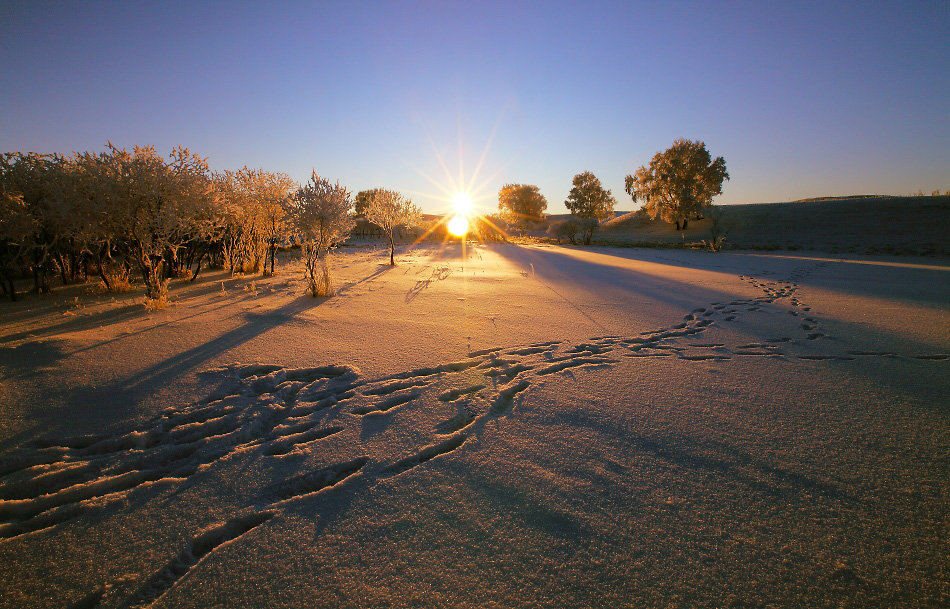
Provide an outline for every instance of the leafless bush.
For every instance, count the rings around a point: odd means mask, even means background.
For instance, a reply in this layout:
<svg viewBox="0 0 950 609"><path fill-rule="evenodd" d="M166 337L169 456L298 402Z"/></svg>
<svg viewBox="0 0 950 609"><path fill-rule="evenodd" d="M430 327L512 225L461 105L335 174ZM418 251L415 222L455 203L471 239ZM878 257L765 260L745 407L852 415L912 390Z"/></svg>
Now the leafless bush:
<svg viewBox="0 0 950 609"><path fill-rule="evenodd" d="M706 214L710 220L710 241L703 241L707 248L713 252L719 252L722 248L724 243L730 232L734 229L735 223L730 219L722 208L714 205L710 205Z"/></svg>

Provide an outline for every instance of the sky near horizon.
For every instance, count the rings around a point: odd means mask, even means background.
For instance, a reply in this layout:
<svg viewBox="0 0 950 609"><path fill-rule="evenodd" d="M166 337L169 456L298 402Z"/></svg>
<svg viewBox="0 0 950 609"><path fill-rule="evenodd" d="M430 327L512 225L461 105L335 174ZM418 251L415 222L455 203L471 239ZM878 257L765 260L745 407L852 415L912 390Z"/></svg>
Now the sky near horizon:
<svg viewBox="0 0 950 609"><path fill-rule="evenodd" d="M717 204L783 201L823 195L897 194L950 188L950 2L723 2L325 2L321 3L169 2L0 2L0 151L68 152L103 149L108 140L121 147L153 144L163 155L180 144L209 159L211 169L263 168L306 181L312 170L355 191L380 186L404 192L429 212L445 211L455 190L471 190L483 212L497 209L497 190L505 183L536 184L548 199L548 213L561 213L574 174L592 170L618 200L617 210L638 208L624 191L624 177L681 138L704 141L713 156L724 156L731 178Z"/></svg>

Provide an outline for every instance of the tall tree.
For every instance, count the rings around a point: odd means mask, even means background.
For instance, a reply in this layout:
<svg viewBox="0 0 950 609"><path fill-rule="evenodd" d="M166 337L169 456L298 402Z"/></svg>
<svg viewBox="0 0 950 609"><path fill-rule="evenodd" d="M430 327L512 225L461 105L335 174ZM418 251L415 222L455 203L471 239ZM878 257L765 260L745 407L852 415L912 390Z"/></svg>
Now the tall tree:
<svg viewBox="0 0 950 609"><path fill-rule="evenodd" d="M498 206L502 216L512 223L521 224L534 221L540 221L544 219L544 212L547 207L547 200L539 191L538 187L534 185L512 184L506 184L498 191Z"/></svg>
<svg viewBox="0 0 950 609"><path fill-rule="evenodd" d="M390 265L394 267L394 231L401 226L410 227L416 224L421 216L421 210L409 200L404 198L399 193L383 189L375 189L364 212L368 221L380 227L388 236L391 247L391 254Z"/></svg>
<svg viewBox="0 0 950 609"><path fill-rule="evenodd" d="M564 205L569 209L572 215L584 218L595 218L602 221L612 217L616 201L609 190L604 189L599 179L591 172L587 171L576 175L573 179L573 186Z"/></svg>
<svg viewBox="0 0 950 609"><path fill-rule="evenodd" d="M678 139L665 151L655 154L648 167L642 166L633 174L625 177L625 189L634 201L642 200L647 213L654 219L659 214L664 221L675 223L677 230L686 229L690 215L700 214L706 206L710 205L713 197L722 193L722 182L729 179L724 159L720 157L713 159L703 142Z"/></svg>
<svg viewBox="0 0 950 609"><path fill-rule="evenodd" d="M343 187L317 175L314 171L309 182L298 190L290 201L290 209L296 230L303 239L303 253L309 289L312 296L328 296L332 294L329 265L329 252L330 248L346 239L355 224L351 215L352 203L349 192ZM318 276L318 265L323 273Z"/></svg>

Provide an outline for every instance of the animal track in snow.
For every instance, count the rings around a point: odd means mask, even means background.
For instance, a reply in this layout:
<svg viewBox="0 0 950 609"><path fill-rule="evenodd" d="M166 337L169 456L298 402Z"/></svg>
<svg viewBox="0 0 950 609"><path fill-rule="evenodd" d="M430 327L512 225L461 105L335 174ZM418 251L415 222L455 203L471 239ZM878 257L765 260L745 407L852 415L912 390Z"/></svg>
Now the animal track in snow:
<svg viewBox="0 0 950 609"><path fill-rule="evenodd" d="M265 511L235 518L223 524L211 528L200 534L175 558L146 581L127 603L132 608L146 607L154 603L194 569L196 565L224 544L234 541L267 521L275 515L273 511Z"/></svg>
<svg viewBox="0 0 950 609"><path fill-rule="evenodd" d="M268 492L267 497L271 499L273 504L314 494L336 485L356 474L364 467L369 460L368 457L361 457L349 461L335 464L309 473L298 475L283 481L273 486Z"/></svg>
<svg viewBox="0 0 950 609"><path fill-rule="evenodd" d="M462 446L467 439L467 435L459 433L443 441L431 446L426 447L417 453L403 459L384 469L381 475L384 477L389 477L397 475L440 456L455 450Z"/></svg>
<svg viewBox="0 0 950 609"><path fill-rule="evenodd" d="M235 519L198 535L180 554L147 581L129 604L140 606L156 601L220 546L241 537L292 502L306 498L319 504L323 493L358 475L361 484L341 487L355 489L436 464L480 434L487 420L504 421L505 414L525 403L534 406L531 387L555 374L582 374L585 369L645 365L624 358L669 358L649 365L740 365L729 360L772 356L780 365L831 360L843 362L873 358L915 360L922 366L943 366L948 357L945 353L901 354L883 351L828 351L833 341L824 339L818 314L786 321L807 324L806 332L730 344L711 331L721 322L774 314L787 304L804 311L795 283L755 279L762 296L699 307L674 324L634 336L602 336L574 344L557 341L470 351L466 358L377 378L364 378L353 368L338 366L291 369L265 364L232 367L233 386L194 404L170 410L136 428L120 434L39 440L0 458L0 540L42 531L82 517L152 484L179 485L202 470L242 452L251 451L286 469L244 507L254 511L249 520ZM421 440L414 440L400 459L372 458L346 432L361 420L379 430L421 414L429 415ZM302 458L324 453L318 447L339 446L359 451L328 465L315 468ZM286 472L298 459L306 471Z"/></svg>

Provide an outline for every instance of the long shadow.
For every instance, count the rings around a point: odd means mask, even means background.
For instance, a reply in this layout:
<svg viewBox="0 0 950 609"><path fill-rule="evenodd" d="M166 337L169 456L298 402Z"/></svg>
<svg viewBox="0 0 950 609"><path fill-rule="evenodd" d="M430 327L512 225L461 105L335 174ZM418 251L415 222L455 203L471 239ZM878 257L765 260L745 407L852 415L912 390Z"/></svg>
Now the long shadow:
<svg viewBox="0 0 950 609"><path fill-rule="evenodd" d="M39 338L64 333L100 328L138 318L142 316L142 305L137 303L120 306L94 315L78 315L56 324L8 334L0 336L0 343L12 342L28 338Z"/></svg>
<svg viewBox="0 0 950 609"><path fill-rule="evenodd" d="M650 435L632 434L621 426L610 425L607 421L581 413L552 415L550 419L553 423L589 429L614 441L632 445L639 451L649 454L670 464L689 470L710 472L736 481L759 493L787 498L793 495L808 497L808 493L817 493L834 500L853 502L858 499L843 485L831 480L824 480L812 474L774 465L765 459L724 442L695 438L687 434L658 434Z"/></svg>
<svg viewBox="0 0 950 609"><path fill-rule="evenodd" d="M49 366L69 355L64 349L65 341L51 340L53 341L31 342L21 344L16 347L0 347L0 370L14 378L26 378L32 375L37 368L44 368Z"/></svg>
<svg viewBox="0 0 950 609"><path fill-rule="evenodd" d="M177 378L226 351L245 343L285 323L304 311L321 305L324 299L315 299L305 296L296 299L264 315L248 314L244 316L245 323L207 342L177 354L153 365L129 377L99 386L78 388L68 393L65 400L71 409L81 408L75 412L86 412L106 421L116 418L115 414L125 414L157 389L168 385ZM182 403L193 402L193 396L182 396ZM82 410L83 406L91 406Z"/></svg>
<svg viewBox="0 0 950 609"><path fill-rule="evenodd" d="M494 249L499 254L543 279L560 284L563 288L584 289L596 294L609 294L616 291L640 295L666 303L685 313L695 307L747 296L695 285L686 286L681 282L663 278L654 273L642 273L632 268L604 264L570 255L570 251L559 248L523 248L515 246L502 246ZM871 296L899 301L915 298L903 294L895 295L893 284L898 281L909 284L908 291L917 290L918 300L934 302L944 309L950 307L950 283L940 270L916 269L919 275L913 275L915 269L892 267L870 269L873 275L858 278L861 283L869 284L867 288L855 287L855 292L862 291ZM886 344L900 344L908 349L924 352L933 352L934 345L919 341L907 336L890 333L835 317L825 322L839 327L839 335L848 336L856 333ZM749 275L747 262L733 271L710 269L708 264L691 266L685 261L679 261L671 266L722 273L742 273ZM634 254L618 255L599 251L595 253L621 260L632 260L655 264L667 264L666 260L659 262L654 258ZM789 275L801 269L803 261L791 260L788 269ZM806 273L798 273L794 282L800 286L810 276ZM787 281L787 276L769 275L768 279ZM824 289L837 290L840 284L836 283ZM822 316L821 311L813 311L812 315Z"/></svg>
<svg viewBox="0 0 950 609"><path fill-rule="evenodd" d="M451 273L450 267L437 267L430 275L427 279L417 281L415 285L406 293L405 302L408 303L415 299L418 296L434 282L446 279Z"/></svg>
<svg viewBox="0 0 950 609"><path fill-rule="evenodd" d="M885 387L915 402L917 406L941 416L950 415L950 405L940 395L950 392L950 376L938 373L949 360L927 362L917 357L948 355L950 346L925 342L910 336L886 331L853 321L835 318L823 321L834 334L815 341L801 340L797 346L806 354L825 352L850 358L852 362L835 367L840 373L869 381L872 385ZM669 304L677 312L686 313L695 307L736 298L735 294L661 278L654 274L640 273L632 269L615 267L576 258L555 248L522 248L515 246L499 246L494 251L524 268L531 268L536 276L555 283L556 289L566 292L569 288L588 290L595 294L636 294ZM743 329L751 339L767 339L776 334L768 319L757 320L754 313L744 313ZM904 357L898 360L857 354L867 344L889 345L888 351L899 351ZM801 267L789 266L789 273ZM629 259L626 255L617 258Z"/></svg>
<svg viewBox="0 0 950 609"><path fill-rule="evenodd" d="M782 265L790 272L807 265L812 271L796 277L795 281L798 285L830 289L845 294L881 298L892 298L896 296L908 301L944 307L950 306L950 266L945 259L884 259L867 256L849 255L845 257L817 252L796 254L790 252L774 253L735 251L715 253L700 251L672 250L658 250L639 248L613 248L605 246L597 246L589 250L577 248L557 248L531 249L537 251L555 252L559 249L565 257L575 259L569 252L576 251L588 251L622 260L633 260L677 267L758 276L751 268L760 260L769 266ZM831 280L825 276L824 269L845 269L844 274L837 271L836 275L852 278L855 282ZM773 275L761 275L765 278L774 279Z"/></svg>
<svg viewBox="0 0 950 609"><path fill-rule="evenodd" d="M344 294L351 289L362 284L371 282L379 276L384 273L395 268L395 267L387 264L385 265L379 265L379 268L371 274L361 279L345 284L337 289L337 293L341 295Z"/></svg>
<svg viewBox="0 0 950 609"><path fill-rule="evenodd" d="M31 338L40 338L64 333L98 329L125 322L139 319L144 315L139 293L133 302L116 306L92 315L80 313L58 323L7 334L0 334L0 344ZM237 284L244 283L243 279L227 277L213 280L194 285L183 282L171 283L170 290L173 295L190 299L220 291L223 283L232 288ZM49 315L61 306L52 301L42 303L43 310L37 312L21 311L17 312L17 321ZM96 300L101 301L105 296L92 297L82 296L91 299L89 304L96 304ZM131 295L122 295L128 300L132 300Z"/></svg>
<svg viewBox="0 0 950 609"><path fill-rule="evenodd" d="M692 309L715 301L727 301L741 296L735 293L705 287L691 286L685 291L683 282L630 268L619 269L595 262L576 258L563 251L553 248L525 248L514 245L500 245L491 249L523 269L530 276L541 279L547 287L566 300L572 302L569 291L586 290L607 300L615 300L614 296L625 297L633 293L673 306L675 311L687 312Z"/></svg>

